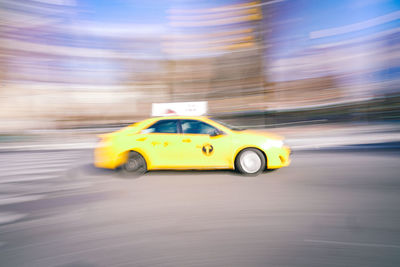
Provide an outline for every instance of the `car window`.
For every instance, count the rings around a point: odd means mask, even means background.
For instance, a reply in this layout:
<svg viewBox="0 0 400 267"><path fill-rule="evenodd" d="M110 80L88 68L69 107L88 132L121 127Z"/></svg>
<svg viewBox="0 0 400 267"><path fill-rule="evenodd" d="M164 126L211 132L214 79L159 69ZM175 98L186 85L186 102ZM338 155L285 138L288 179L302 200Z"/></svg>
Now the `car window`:
<svg viewBox="0 0 400 267"><path fill-rule="evenodd" d="M181 120L181 122L182 132L186 134L204 134L208 135L212 134L216 131L218 131L217 128L214 127L206 123L200 121L194 120Z"/></svg>
<svg viewBox="0 0 400 267"><path fill-rule="evenodd" d="M143 133L177 133L177 120L160 120L152 125L146 129L141 132Z"/></svg>

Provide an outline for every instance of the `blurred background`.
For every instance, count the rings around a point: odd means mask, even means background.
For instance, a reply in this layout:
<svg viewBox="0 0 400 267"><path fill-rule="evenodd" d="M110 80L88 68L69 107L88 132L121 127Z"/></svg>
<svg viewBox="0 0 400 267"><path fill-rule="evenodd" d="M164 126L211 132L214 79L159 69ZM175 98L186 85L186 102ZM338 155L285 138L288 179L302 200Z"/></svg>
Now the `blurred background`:
<svg viewBox="0 0 400 267"><path fill-rule="evenodd" d="M77 0L0 0L0 133L30 130L70 128L128 123L151 116L151 103L198 101L208 101L208 114L245 126L258 127L306 123L399 121L400 115L400 2L395 0L354 0L350 1L284 0L247 1L243 0L190 0L154 1L124 0L113 1Z"/></svg>
<svg viewBox="0 0 400 267"><path fill-rule="evenodd" d="M139 266L292 266L300 267L342 266L400 266L400 22L400 0L394 0L112 0L0 0L0 266L58 267ZM130 179L122 172L98 169L93 166L93 154L98 134L115 131L123 126L159 113L172 113L167 103L174 103L175 108L196 113L196 107L204 108L210 116L235 125L283 135L294 153L289 167L255 177L241 177L230 171L152 171L138 179Z"/></svg>

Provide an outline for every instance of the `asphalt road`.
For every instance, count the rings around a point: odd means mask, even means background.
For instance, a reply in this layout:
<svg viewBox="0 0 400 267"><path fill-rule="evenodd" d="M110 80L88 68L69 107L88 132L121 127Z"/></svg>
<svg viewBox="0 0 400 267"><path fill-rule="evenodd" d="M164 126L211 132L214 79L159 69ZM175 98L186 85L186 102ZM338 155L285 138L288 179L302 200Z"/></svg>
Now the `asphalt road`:
<svg viewBox="0 0 400 267"><path fill-rule="evenodd" d="M90 166L91 152L86 150L68 151L0 153L0 266L77 266L81 267L108 266L358 266L400 266L400 154L396 151L368 151L298 152L293 155L292 166L255 177L242 177L229 171L185 172L151 172L138 179L129 179L114 172L98 170Z"/></svg>

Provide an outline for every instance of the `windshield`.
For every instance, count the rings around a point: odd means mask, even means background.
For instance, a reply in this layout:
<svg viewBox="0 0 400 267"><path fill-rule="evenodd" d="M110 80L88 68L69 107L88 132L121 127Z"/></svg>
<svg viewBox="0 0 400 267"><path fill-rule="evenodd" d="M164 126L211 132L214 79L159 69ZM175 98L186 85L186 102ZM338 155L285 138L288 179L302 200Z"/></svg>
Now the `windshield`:
<svg viewBox="0 0 400 267"><path fill-rule="evenodd" d="M214 121L232 130L237 131L241 131L246 130L246 128L239 126L237 126L231 125L225 122L219 121L221 120L211 119Z"/></svg>

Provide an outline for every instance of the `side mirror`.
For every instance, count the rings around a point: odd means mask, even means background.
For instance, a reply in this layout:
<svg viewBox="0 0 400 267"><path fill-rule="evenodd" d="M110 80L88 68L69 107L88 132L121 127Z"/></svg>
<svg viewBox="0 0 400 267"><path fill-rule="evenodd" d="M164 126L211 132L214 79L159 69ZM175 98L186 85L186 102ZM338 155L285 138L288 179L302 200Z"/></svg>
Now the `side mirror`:
<svg viewBox="0 0 400 267"><path fill-rule="evenodd" d="M144 134L155 132L154 131L154 129L152 128L146 128L148 129L144 129L139 133Z"/></svg>
<svg viewBox="0 0 400 267"><path fill-rule="evenodd" d="M216 129L215 131L214 129L214 131L210 133L210 137L215 137L221 135L222 135L222 131L221 133L220 131Z"/></svg>

